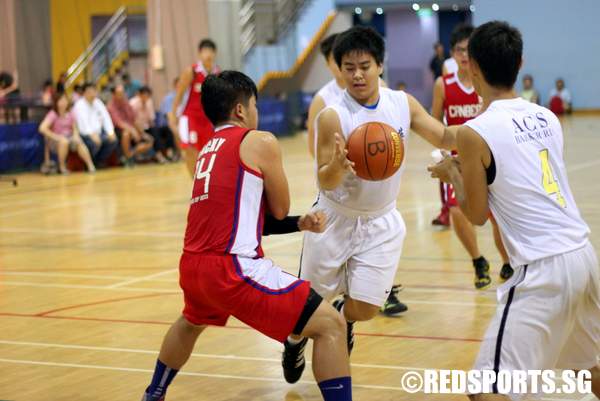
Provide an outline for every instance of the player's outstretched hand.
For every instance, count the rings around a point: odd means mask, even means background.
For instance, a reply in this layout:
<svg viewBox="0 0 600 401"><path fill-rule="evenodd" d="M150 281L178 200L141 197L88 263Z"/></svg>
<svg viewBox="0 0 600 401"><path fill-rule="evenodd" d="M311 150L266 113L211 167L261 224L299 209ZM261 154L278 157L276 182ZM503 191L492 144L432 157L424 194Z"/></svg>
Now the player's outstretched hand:
<svg viewBox="0 0 600 401"><path fill-rule="evenodd" d="M443 159L435 165L430 165L427 169L431 174L431 178L437 178L444 182L449 183L451 179L451 175L456 172L460 172L460 168L458 160L447 152L442 151Z"/></svg>
<svg viewBox="0 0 600 401"><path fill-rule="evenodd" d="M300 217L298 224L300 231L311 231L317 233L321 233L324 231L326 224L326 215L321 211L317 211L315 212L311 212L305 215Z"/></svg>
<svg viewBox="0 0 600 401"><path fill-rule="evenodd" d="M350 161L347 157L348 153L347 149L345 147L344 142L342 138L339 133L335 133L335 150L332 162L338 165L342 169L350 172L356 175L354 168L354 162Z"/></svg>

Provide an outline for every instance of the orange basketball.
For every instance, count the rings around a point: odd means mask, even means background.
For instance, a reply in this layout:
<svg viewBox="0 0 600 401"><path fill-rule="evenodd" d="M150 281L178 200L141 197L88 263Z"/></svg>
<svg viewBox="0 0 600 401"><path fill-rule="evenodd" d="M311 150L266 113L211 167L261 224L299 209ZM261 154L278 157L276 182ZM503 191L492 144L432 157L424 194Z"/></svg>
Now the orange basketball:
<svg viewBox="0 0 600 401"><path fill-rule="evenodd" d="M376 181L385 179L393 175L400 167L402 163L404 155L404 145L402 136L396 130L385 123L375 122L368 122L356 128L351 134L347 141L348 159L355 163L355 170L358 176L367 180Z"/></svg>

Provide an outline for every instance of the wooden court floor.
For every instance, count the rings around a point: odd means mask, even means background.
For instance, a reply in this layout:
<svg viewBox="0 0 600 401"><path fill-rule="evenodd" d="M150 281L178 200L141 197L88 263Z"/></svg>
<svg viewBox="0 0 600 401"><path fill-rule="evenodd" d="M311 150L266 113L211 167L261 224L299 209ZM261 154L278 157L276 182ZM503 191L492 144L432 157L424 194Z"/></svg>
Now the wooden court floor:
<svg viewBox="0 0 600 401"><path fill-rule="evenodd" d="M101 171L94 175L80 174L47 177L36 174L19 175L19 188L0 183L0 400L78 400L138 400L149 381L163 334L181 311L182 299L176 278L191 182L182 164ZM493 311L500 260L494 248L489 225L479 229L480 248L493 264L494 288L480 293L473 289L470 261L451 231L436 231L429 223L439 209L438 188L424 169L430 161L430 147L414 135L410 141L398 207L407 223L408 232L396 280L406 286L400 297L410 308L402 318L378 317L371 322L358 324L356 342L352 358L355 401L466 400L463 396L408 394L401 390L400 379L407 370L428 368L447 369L469 369L475 358L484 332ZM281 401L315 401L321 399L309 368L299 384L289 385L283 381L279 360L282 346L231 319L227 328L210 328L199 338L194 354L169 390L167 400L227 401L240 400ZM592 242L599 251L600 209L600 191L600 117L572 117L564 121L566 157L571 185L579 206L593 232ZM315 196L313 172L305 146L304 134L281 140L292 194L292 213L307 211ZM266 238L265 253L292 273L297 273L301 241L301 234ZM549 396L544 399L593 400L587 395Z"/></svg>

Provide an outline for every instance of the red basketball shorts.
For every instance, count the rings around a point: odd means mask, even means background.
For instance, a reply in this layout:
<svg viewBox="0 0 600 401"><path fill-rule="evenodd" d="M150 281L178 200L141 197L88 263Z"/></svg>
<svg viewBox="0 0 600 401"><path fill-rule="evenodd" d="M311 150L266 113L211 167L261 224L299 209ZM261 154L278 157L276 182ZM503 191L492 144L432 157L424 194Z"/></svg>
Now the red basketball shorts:
<svg viewBox="0 0 600 401"><path fill-rule="evenodd" d="M285 272L268 259L253 259L240 257L233 255L183 253L180 262L180 285L183 290L185 304L183 315L191 323L197 325L206 325L225 326L229 316L233 316L262 333L281 342L294 332L304 310L310 293L310 283Z"/></svg>

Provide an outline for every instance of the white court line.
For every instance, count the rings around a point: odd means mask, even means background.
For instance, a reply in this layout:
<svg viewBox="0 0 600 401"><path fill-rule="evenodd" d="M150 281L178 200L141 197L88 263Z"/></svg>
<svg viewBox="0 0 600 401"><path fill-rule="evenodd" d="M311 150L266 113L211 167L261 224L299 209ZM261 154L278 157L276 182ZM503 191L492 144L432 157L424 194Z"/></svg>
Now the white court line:
<svg viewBox="0 0 600 401"><path fill-rule="evenodd" d="M131 368L100 365L80 364L51 362L37 361L14 359L0 358L0 362L18 364L45 366L90 369L107 370L129 372L152 373L155 371L149 369ZM285 380L276 378L260 377L233 375L214 374L180 371L177 376L207 377L208 378L227 379L266 382L272 382L286 384ZM378 390L391 390L404 392L404 388L392 386L370 385L359 384L353 383L351 387L356 388ZM579 400L567 399L541 398L541 400L548 401L577 401ZM301 380L297 384L307 384L314 385L318 383L313 381Z"/></svg>
<svg viewBox="0 0 600 401"><path fill-rule="evenodd" d="M41 283L17 281L2 281L1 284L8 286L24 286L44 288L56 288L79 289L92 289L116 291L127 291L153 293L169 293L180 292L179 288L166 289L164 288L140 287L117 287L93 285L69 284ZM461 294L470 293L469 291L446 289L411 289L409 290L405 287L404 292L425 293L442 293L446 294L451 293L456 293ZM421 301L417 300L416 303L438 305L452 305L454 302L438 301ZM492 304L484 303L483 304L474 302L472 306L479 306L483 305L492 307ZM455 303L458 305L464 306L469 305L466 303ZM494 298L494 293L490 293L488 298Z"/></svg>
<svg viewBox="0 0 600 401"><path fill-rule="evenodd" d="M126 353L133 353L157 355L158 351L151 350L124 348L75 345L60 344L18 341L0 340L0 344L52 348L87 350ZM191 356L196 358L250 361L271 362L279 364L282 360L278 358L243 357L245 356L212 354L196 353L192 353ZM391 365L368 364L352 363L353 367L378 369L397 370L423 371L430 368L422 368ZM306 363L312 363L307 360Z"/></svg>
<svg viewBox="0 0 600 401"><path fill-rule="evenodd" d="M89 201L79 201L75 202L68 202L57 204L52 205L40 206L39 204L32 208L25 209L19 208L19 210L8 213L1 214L0 218L24 214L28 214L51 210L74 206L83 206L90 203Z"/></svg>
<svg viewBox="0 0 600 401"><path fill-rule="evenodd" d="M596 159L597 160L591 160L587 162L585 162L573 164L567 167L567 172L572 172L581 170L600 164L600 160Z"/></svg>
<svg viewBox="0 0 600 401"><path fill-rule="evenodd" d="M170 269L165 271L164 271L145 276L140 277L124 281L106 286L105 288L109 289L113 289L127 286L128 285L149 280L153 278L158 277L172 273L178 271L178 269Z"/></svg>
<svg viewBox="0 0 600 401"><path fill-rule="evenodd" d="M402 297L402 303L409 304L422 304L429 305L427 304L436 305L452 305L456 306L485 307L496 308L497 306L496 304L488 303L463 302L445 301L431 301L413 300Z"/></svg>
<svg viewBox="0 0 600 401"><path fill-rule="evenodd" d="M45 343L0 340L0 344L53 348L72 349L100 351L115 352L125 352L155 355L159 352L150 350L125 348L104 347ZM0 361L19 363L74 367L106 369L113 370L136 371L152 372L151 370L109 367L103 366L91 365L68 364L45 362L14 360L0 359ZM281 359L269 358L247 357L232 355L221 355L213 354L191 353L192 357L215 359L257 361L279 363ZM431 368L406 367L402 366L352 363L351 367L358 367L378 369L401 370L416 371L435 370ZM195 376L241 379L264 381L282 381L277 379L249 377L226 375L214 375L188 372L188 375ZM393 387L370 385L358 385L354 387L362 388L402 390L401 388ZM541 398L541 400L548 401L577 401L571 399ZM578 401L592 401L596 399L592 393ZM314 384L314 382L308 381L302 381L299 383Z"/></svg>
<svg viewBox="0 0 600 401"><path fill-rule="evenodd" d="M13 281L2 281L1 284L3 285L24 286L44 288L56 288L79 289L96 289L101 290L122 291L126 291L150 293L171 293L178 292L176 288L170 289L144 288L132 287L128 287L108 288L105 286L88 285L70 284L37 283Z"/></svg>
<svg viewBox="0 0 600 401"><path fill-rule="evenodd" d="M162 238L183 238L183 232L154 232L144 231L140 232L136 231L126 232L128 231L102 230L83 230L61 229L40 229L18 228L0 228L0 233L27 234L54 235L71 235L92 236L139 237Z"/></svg>
<svg viewBox="0 0 600 401"><path fill-rule="evenodd" d="M135 278L136 277L126 276L100 275L85 274L67 273L54 273L50 272L46 273L42 272L14 272L16 271L6 272L0 271L0 276L4 275L9 276L33 276L46 277L69 278L99 279L105 279L122 280Z"/></svg>
<svg viewBox="0 0 600 401"><path fill-rule="evenodd" d="M18 364L60 367L91 369L108 370L130 372L153 373L153 370L147 369L131 368L111 366L101 365L79 364L25 360L0 358L0 362ZM263 377L259 377L232 375L213 374L182 371L177 374L180 376L188 376L203 377L223 379L229 379L264 382L286 383L283 379ZM359 388L379 390L385 390L404 391L401 387L370 385L353 384L352 388ZM303 380L296 382L302 384L309 384L316 385L315 381L306 381Z"/></svg>

